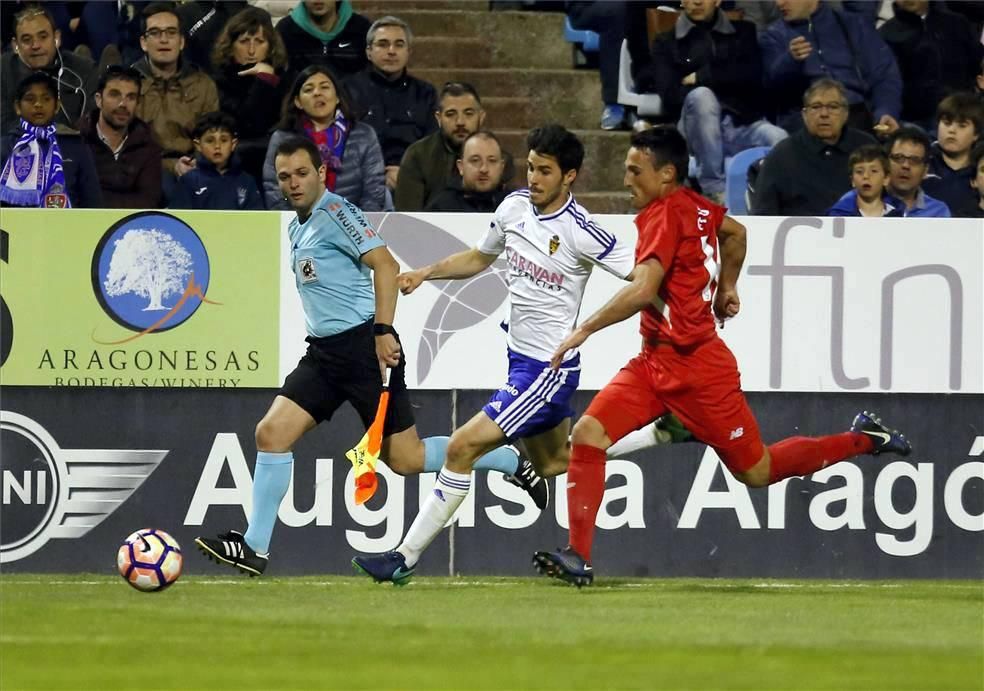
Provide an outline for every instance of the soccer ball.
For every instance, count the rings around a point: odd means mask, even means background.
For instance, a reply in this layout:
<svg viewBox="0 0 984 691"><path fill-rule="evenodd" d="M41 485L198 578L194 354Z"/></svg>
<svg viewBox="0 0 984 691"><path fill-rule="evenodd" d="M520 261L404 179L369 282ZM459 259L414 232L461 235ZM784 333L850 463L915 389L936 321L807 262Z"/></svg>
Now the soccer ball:
<svg viewBox="0 0 984 691"><path fill-rule="evenodd" d="M161 591L176 581L182 572L183 558L180 547L175 539L160 529L141 529L129 535L118 550L117 563L120 575L134 588L143 592Z"/></svg>

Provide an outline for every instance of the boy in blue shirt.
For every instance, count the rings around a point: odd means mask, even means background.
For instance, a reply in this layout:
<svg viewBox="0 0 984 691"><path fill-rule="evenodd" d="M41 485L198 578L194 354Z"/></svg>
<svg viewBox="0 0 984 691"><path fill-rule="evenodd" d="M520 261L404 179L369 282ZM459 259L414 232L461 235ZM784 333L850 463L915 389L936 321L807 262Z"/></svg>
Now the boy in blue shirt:
<svg viewBox="0 0 984 691"><path fill-rule="evenodd" d="M238 142L235 121L230 115L216 111L204 114L197 120L193 132L193 141L196 152L196 166L178 179L169 206L173 208L227 210L262 210L264 206L254 178L242 170L235 152Z"/></svg>
<svg viewBox="0 0 984 691"><path fill-rule="evenodd" d="M852 190L843 195L827 212L828 216L900 217L904 215L905 204L887 193L889 169L889 160L881 146L873 144L859 147L850 154L849 162Z"/></svg>

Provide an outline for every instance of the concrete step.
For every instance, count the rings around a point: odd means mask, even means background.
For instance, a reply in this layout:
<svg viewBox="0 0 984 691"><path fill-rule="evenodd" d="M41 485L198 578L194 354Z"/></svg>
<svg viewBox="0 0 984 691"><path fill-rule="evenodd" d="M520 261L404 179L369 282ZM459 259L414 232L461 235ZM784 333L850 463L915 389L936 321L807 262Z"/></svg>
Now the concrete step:
<svg viewBox="0 0 984 691"><path fill-rule="evenodd" d="M375 19L387 15L394 15L402 18L403 13L419 10L440 11L469 11L490 13L488 0L354 0L352 4L355 11L371 19Z"/></svg>
<svg viewBox="0 0 984 691"><path fill-rule="evenodd" d="M562 124L570 129L591 129L598 126L598 114L583 108L576 104L572 104L571 99L553 99L542 97L494 97L483 97L482 101L487 114L486 126L496 131L508 129L527 130L533 127L553 122Z"/></svg>
<svg viewBox="0 0 984 691"><path fill-rule="evenodd" d="M470 68L485 68L493 66L493 51L488 38L470 37L422 36L414 40L413 65L444 67L455 65Z"/></svg>
<svg viewBox="0 0 984 691"><path fill-rule="evenodd" d="M591 191L585 192L583 187L578 183L574 187L576 200L592 214L635 214L636 210L632 208L627 191Z"/></svg>
<svg viewBox="0 0 984 691"><path fill-rule="evenodd" d="M394 15L408 23L415 37L430 36L463 37L479 37L485 35L490 14L488 11L480 12L453 10L432 10L404 9L396 8Z"/></svg>
<svg viewBox="0 0 984 691"><path fill-rule="evenodd" d="M630 136L628 132L610 132L599 130L574 130L585 148L585 158L575 185L575 189L583 192L623 190L624 160L629 146ZM499 130L493 125L493 129L507 151L518 161L525 161L528 154L526 144L527 130ZM520 181L522 178L524 167L518 164Z"/></svg>

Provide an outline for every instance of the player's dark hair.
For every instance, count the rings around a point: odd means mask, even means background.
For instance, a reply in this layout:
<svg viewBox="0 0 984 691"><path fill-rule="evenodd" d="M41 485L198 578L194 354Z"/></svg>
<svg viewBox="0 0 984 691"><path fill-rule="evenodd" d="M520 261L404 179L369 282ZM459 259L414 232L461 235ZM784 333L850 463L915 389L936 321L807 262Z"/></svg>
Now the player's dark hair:
<svg viewBox="0 0 984 691"><path fill-rule="evenodd" d="M145 34L147 30L147 22L150 17L163 13L169 13L173 15L177 18L178 29L183 35L181 17L177 10L175 2L153 2L146 6L141 13L140 22L140 26L141 34Z"/></svg>
<svg viewBox="0 0 984 691"><path fill-rule="evenodd" d="M886 140L884 146L886 153L890 154L896 142L910 143L923 146L924 152L924 157L928 156L931 152L932 142L922 129L911 127L902 127L894 131Z"/></svg>
<svg viewBox="0 0 984 691"><path fill-rule="evenodd" d="M634 133L631 138L631 146L650 155L654 169L658 169L666 165L674 165L676 181L681 184L686 178L689 166L689 156L686 141L683 136L675 127L668 125L662 125Z"/></svg>
<svg viewBox="0 0 984 691"><path fill-rule="evenodd" d="M861 163L876 162L876 161L881 163L884 173L888 174L889 170L889 161L888 156L885 150L881 145L875 144L868 144L855 148L850 155L848 161L848 171L852 174L854 166Z"/></svg>
<svg viewBox="0 0 984 691"><path fill-rule="evenodd" d="M128 81L136 85L138 94L141 92L143 78L140 72L134 68L122 65L109 65L100 74L95 93L102 93L105 89L109 81L116 80Z"/></svg>
<svg viewBox="0 0 984 691"><path fill-rule="evenodd" d="M31 86L38 84L44 85L55 99L57 101L59 98L57 82L54 77L43 71L36 71L23 79L17 84L15 96L15 102L19 102L27 93Z"/></svg>
<svg viewBox="0 0 984 691"><path fill-rule="evenodd" d="M576 135L560 125L552 123L530 130L527 139L527 147L541 156L551 156L557 160L562 173L572 170L579 171L584 159L584 149L583 145Z"/></svg>
<svg viewBox="0 0 984 691"><path fill-rule="evenodd" d="M319 169L323 164L320 153L316 145L310 140L305 137L297 135L292 135L283 140L278 146L275 153L275 158L282 155L289 156L299 151L306 151L315 169Z"/></svg>
<svg viewBox="0 0 984 691"><path fill-rule="evenodd" d="M193 127L192 134L192 139L199 139L209 131L213 130L226 131L234 138L238 137L236 120L231 115L218 111L212 111L204 114L198 117Z"/></svg>
<svg viewBox="0 0 984 691"><path fill-rule="evenodd" d="M937 108L937 122L943 119L971 122L975 128L975 134L980 135L984 134L984 107L980 98L974 94L967 92L955 92L941 100Z"/></svg>
<svg viewBox="0 0 984 691"><path fill-rule="evenodd" d="M458 81L449 81L444 84L439 94L438 103L438 111L442 110L442 105L443 101L446 96L459 97L467 95L471 95L481 107L481 100L475 87L468 82Z"/></svg>

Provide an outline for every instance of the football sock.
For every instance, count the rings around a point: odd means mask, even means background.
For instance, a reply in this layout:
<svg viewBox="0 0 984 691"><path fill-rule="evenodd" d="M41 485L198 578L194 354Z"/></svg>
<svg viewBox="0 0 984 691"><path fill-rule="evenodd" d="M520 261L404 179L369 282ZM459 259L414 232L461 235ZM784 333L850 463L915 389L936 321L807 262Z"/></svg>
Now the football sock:
<svg viewBox="0 0 984 691"><path fill-rule="evenodd" d="M600 449L590 446L577 444L572 446L567 478L567 493L570 534L569 543L584 559L590 561L596 517L604 494L605 486L605 471L606 453Z"/></svg>
<svg viewBox="0 0 984 691"><path fill-rule="evenodd" d="M503 446L489 452L477 459L473 469L480 470L495 470L508 475L513 475L518 471L519 457L515 449L509 446ZM423 439L425 449L424 472L439 472L444 465L449 437L445 436L436 436Z"/></svg>
<svg viewBox="0 0 984 691"><path fill-rule="evenodd" d="M253 505L247 530L244 536L247 545L257 553L267 553L280 505L288 489L292 475L293 452L276 453L257 451L252 493Z"/></svg>
<svg viewBox="0 0 984 691"><path fill-rule="evenodd" d="M408 567L414 566L422 553L451 518L470 490L471 474L456 473L442 467L439 473L433 489L425 501L402 543L397 547L397 551L404 555Z"/></svg>
<svg viewBox="0 0 984 691"><path fill-rule="evenodd" d="M849 432L821 437L792 437L773 444L768 447L771 456L770 483L794 476L802 476L810 474L832 464L861 454L870 453L873 449L873 443L867 435Z"/></svg>
<svg viewBox="0 0 984 691"><path fill-rule="evenodd" d="M650 423L642 428L629 433L617 441L608 448L606 453L608 458L617 458L630 453L661 444L672 443L670 433L656 428L655 423Z"/></svg>

